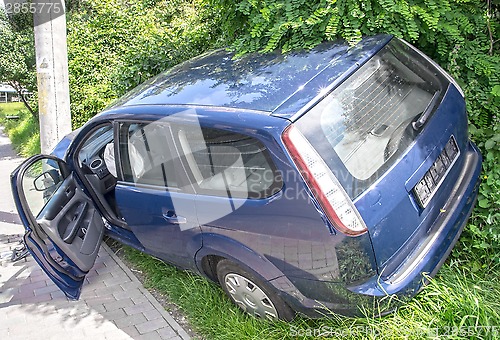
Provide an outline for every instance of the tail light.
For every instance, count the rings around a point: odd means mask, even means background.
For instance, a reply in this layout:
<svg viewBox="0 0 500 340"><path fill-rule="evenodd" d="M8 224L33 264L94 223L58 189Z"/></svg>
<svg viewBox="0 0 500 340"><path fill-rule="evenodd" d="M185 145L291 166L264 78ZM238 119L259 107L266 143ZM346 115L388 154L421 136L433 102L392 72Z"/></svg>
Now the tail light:
<svg viewBox="0 0 500 340"><path fill-rule="evenodd" d="M283 132L282 139L288 151L294 162L315 198L319 203L331 224L339 231L350 236L355 236L365 233L367 230L366 226L355 206L333 173L309 142L295 126L291 125Z"/></svg>

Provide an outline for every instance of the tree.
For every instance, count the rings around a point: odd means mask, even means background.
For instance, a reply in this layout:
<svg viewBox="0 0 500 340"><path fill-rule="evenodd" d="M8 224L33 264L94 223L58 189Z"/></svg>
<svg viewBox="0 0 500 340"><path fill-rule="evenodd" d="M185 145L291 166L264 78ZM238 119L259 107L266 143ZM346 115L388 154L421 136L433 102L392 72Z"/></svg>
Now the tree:
<svg viewBox="0 0 500 340"><path fill-rule="evenodd" d="M36 64L35 57L33 28L29 18L18 16L9 17L0 10L0 36L2 40L0 44L0 82L4 82L10 85L17 91L20 98L28 111L37 118L38 114L36 109L30 102L26 95L26 90L32 93L36 93Z"/></svg>

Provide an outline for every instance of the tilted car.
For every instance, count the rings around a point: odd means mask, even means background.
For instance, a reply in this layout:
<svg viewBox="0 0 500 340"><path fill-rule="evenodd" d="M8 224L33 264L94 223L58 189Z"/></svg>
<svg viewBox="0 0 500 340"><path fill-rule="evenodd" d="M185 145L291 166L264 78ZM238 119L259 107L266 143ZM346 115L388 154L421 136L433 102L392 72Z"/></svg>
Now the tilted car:
<svg viewBox="0 0 500 340"><path fill-rule="evenodd" d="M379 302L403 300L416 294L425 283L425 274L434 275L447 257L463 229L475 203L482 156L468 137L466 108L463 94L457 83L434 62L402 40L386 35L365 38L353 48L342 42L323 44L312 50L285 54L249 55L239 58L222 49L182 63L140 86L61 141L51 155L37 155L24 162L12 175L12 187L19 214L26 228L25 243L45 272L70 298L78 300L85 275L92 267L104 235L175 265L217 281L232 300L250 314L263 318L291 320L296 311L314 317L332 312L352 315L364 308L378 314L394 307Z"/></svg>

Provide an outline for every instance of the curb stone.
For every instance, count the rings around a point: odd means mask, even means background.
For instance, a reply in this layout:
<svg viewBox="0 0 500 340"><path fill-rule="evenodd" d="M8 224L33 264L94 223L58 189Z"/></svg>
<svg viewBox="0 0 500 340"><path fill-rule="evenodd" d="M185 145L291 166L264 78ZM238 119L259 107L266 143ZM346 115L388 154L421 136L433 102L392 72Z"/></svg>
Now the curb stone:
<svg viewBox="0 0 500 340"><path fill-rule="evenodd" d="M101 246L104 248L122 269L132 280L132 281L140 284L139 289L148 300L162 316L167 322L182 339L187 340L192 339L187 333L175 320L160 304L149 291L144 288L142 284L139 280L135 275L113 251L103 242Z"/></svg>

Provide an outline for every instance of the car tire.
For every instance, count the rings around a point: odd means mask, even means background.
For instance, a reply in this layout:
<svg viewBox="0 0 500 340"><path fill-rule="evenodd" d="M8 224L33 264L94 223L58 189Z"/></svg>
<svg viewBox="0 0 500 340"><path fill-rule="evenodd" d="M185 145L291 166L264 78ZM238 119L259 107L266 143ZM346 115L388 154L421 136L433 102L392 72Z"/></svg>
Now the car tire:
<svg viewBox="0 0 500 340"><path fill-rule="evenodd" d="M247 313L257 318L273 321L280 319L285 321L289 321L293 320L295 313L274 291L269 285L231 261L224 259L217 264L217 274L219 282L224 291L238 307Z"/></svg>

